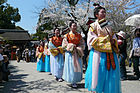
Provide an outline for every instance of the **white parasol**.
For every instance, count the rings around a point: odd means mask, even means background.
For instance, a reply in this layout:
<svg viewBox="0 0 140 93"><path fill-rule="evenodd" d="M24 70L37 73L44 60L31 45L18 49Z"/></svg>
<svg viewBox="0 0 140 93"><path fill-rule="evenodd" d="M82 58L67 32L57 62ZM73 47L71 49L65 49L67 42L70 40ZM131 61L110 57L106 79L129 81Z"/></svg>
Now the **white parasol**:
<svg viewBox="0 0 140 93"><path fill-rule="evenodd" d="M140 26L140 14L135 14L137 15L134 15L130 17L125 20L125 25L131 26L138 27Z"/></svg>

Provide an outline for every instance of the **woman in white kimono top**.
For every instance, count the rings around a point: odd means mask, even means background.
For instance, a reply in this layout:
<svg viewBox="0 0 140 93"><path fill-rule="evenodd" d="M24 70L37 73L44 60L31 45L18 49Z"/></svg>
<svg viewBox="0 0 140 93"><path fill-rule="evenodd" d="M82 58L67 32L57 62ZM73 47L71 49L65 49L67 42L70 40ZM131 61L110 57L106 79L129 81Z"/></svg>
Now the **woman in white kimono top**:
<svg viewBox="0 0 140 93"><path fill-rule="evenodd" d="M100 24L101 23L105 22L107 20L103 20L105 19L106 12L105 8L99 6L94 9L94 15L97 19L94 23L90 24L90 26L88 34L88 41L87 39L89 49L90 51L88 62L88 67L85 76L85 88L88 88L88 90L93 92L93 93L97 92L98 93L121 93L120 77L120 73L118 60L116 54L117 52L118 54L118 49L117 40L115 34L114 34L109 26L101 27Z"/></svg>

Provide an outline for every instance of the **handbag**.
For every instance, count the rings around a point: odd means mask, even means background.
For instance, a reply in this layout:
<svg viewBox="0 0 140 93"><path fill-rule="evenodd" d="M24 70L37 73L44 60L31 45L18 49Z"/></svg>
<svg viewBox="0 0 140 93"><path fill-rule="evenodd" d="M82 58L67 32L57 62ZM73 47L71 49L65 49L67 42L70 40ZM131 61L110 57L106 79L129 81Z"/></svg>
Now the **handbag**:
<svg viewBox="0 0 140 93"><path fill-rule="evenodd" d="M140 56L140 47L136 48L134 50L134 56Z"/></svg>

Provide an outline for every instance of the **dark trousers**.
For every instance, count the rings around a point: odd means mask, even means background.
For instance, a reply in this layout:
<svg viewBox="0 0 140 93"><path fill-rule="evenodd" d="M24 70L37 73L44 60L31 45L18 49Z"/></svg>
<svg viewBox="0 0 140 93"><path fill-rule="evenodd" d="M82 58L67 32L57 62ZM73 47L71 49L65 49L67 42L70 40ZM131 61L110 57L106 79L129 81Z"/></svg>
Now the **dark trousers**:
<svg viewBox="0 0 140 93"><path fill-rule="evenodd" d="M0 62L0 82L1 82L3 77L2 72L2 67Z"/></svg>
<svg viewBox="0 0 140 93"><path fill-rule="evenodd" d="M140 78L139 63L139 57L134 57L132 58L134 73L135 71L136 76Z"/></svg>
<svg viewBox="0 0 140 93"><path fill-rule="evenodd" d="M31 62L35 62L35 56L32 56L31 54L30 60Z"/></svg>
<svg viewBox="0 0 140 93"><path fill-rule="evenodd" d="M85 71L87 68L88 64L87 63L87 59L89 52L88 50L84 50L83 63L85 66Z"/></svg>
<svg viewBox="0 0 140 93"><path fill-rule="evenodd" d="M6 62L7 63L3 62L2 66L2 70L3 74L2 72L3 76L3 80L6 81L8 81L8 76L10 73L8 69L8 63Z"/></svg>
<svg viewBox="0 0 140 93"><path fill-rule="evenodd" d="M126 69L125 62L127 55L126 53L121 53L119 57L120 69L121 78L126 78L127 77L126 73Z"/></svg>

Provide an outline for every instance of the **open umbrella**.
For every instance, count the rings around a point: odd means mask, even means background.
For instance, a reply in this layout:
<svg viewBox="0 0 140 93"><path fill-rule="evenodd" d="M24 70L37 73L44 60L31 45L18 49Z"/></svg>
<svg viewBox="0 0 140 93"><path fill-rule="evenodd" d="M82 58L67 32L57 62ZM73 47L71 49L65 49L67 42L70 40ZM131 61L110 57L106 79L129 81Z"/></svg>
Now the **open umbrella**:
<svg viewBox="0 0 140 93"><path fill-rule="evenodd" d="M135 14L137 15L134 15L130 17L125 20L125 25L131 26L138 27L140 26L140 14Z"/></svg>

